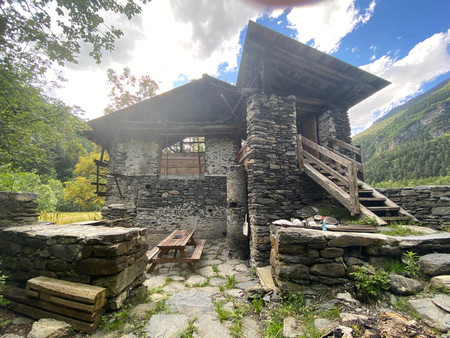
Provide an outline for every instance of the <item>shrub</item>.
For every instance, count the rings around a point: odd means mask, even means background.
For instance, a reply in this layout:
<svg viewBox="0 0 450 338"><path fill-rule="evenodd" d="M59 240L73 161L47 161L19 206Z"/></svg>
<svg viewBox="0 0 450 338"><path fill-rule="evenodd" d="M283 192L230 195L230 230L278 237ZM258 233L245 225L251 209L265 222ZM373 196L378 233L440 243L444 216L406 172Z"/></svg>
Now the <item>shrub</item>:
<svg viewBox="0 0 450 338"><path fill-rule="evenodd" d="M384 270L379 269L379 271L370 265L360 266L357 271L349 274L354 278L357 294L365 300L369 300L376 299L380 297L382 291L388 289L390 285L390 280L387 274Z"/></svg>

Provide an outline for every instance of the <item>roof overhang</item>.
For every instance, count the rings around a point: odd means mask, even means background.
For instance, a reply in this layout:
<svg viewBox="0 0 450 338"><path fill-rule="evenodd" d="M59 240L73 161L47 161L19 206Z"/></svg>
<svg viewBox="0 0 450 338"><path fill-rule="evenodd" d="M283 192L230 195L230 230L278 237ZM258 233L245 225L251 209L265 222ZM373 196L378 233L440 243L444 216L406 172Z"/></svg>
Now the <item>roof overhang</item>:
<svg viewBox="0 0 450 338"><path fill-rule="evenodd" d="M87 132L86 136L97 143L107 147L118 137L125 138L130 136L134 138L141 137L167 136L174 140L189 136L196 136L236 134L240 117L245 100L241 90L230 84L212 77L205 74L201 79L195 80L169 91L136 104L89 121L92 131Z"/></svg>
<svg viewBox="0 0 450 338"><path fill-rule="evenodd" d="M256 88L265 92L277 94L282 96L295 95L302 108L317 112L319 108L336 107L348 109L391 83L383 79L306 45L267 28L254 22L249 21L237 82L237 86L243 88Z"/></svg>

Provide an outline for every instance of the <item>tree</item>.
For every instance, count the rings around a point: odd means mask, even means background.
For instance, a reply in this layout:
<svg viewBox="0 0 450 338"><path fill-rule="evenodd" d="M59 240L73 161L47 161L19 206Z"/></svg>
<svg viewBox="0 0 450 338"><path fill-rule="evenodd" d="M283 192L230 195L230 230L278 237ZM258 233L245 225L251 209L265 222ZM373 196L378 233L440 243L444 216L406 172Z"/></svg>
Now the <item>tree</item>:
<svg viewBox="0 0 450 338"><path fill-rule="evenodd" d="M99 64L102 56L102 50L113 50L115 41L123 34L121 30L104 22L105 14L114 13L120 14L130 19L141 12L141 7L134 0L120 1L113 0L107 1L36 0L3 0L0 9L0 43L7 59L17 61L26 54L38 54L61 64L67 61L76 63L76 55L80 53L81 43L86 43L92 47L90 54ZM140 0L144 5L149 0Z"/></svg>
<svg viewBox="0 0 450 338"><path fill-rule="evenodd" d="M105 14L114 13L122 15L129 19L141 12L141 8L135 0L85 1L57 0L0 0L0 165L11 163L13 171L29 171L37 168L40 174L55 175L60 179L68 179L78 156L83 152L83 142L78 135L85 129L84 122L74 115L80 115L80 108L67 106L60 101L46 95L47 91L61 84L62 77L56 72L56 80L48 81L48 71L54 69L54 64L63 65L68 62L75 62L83 44L91 47L90 55L100 63L103 50L113 50L115 41L122 35L122 31L104 21ZM137 0L144 4L149 0Z"/></svg>
<svg viewBox="0 0 450 338"><path fill-rule="evenodd" d="M95 182L97 168L93 160L100 158L100 151L97 147L95 150L88 154L80 157L74 171L75 178L69 181L65 182L64 197L65 201L78 206L79 210L88 211L95 210L99 210L104 203L104 199L96 195L96 187L90 183ZM101 168L100 176L106 176L106 168ZM102 183L106 183L106 181L103 177L100 182ZM103 159L107 160L108 158L106 153Z"/></svg>
<svg viewBox="0 0 450 338"><path fill-rule="evenodd" d="M159 88L158 84L147 75L143 75L138 79L133 75L128 67L124 67L122 75L118 75L113 69L109 68L107 71L107 81L109 86L111 86L111 90L109 96L113 102L105 108L105 113L109 113L140 102L148 98L155 96L156 92Z"/></svg>

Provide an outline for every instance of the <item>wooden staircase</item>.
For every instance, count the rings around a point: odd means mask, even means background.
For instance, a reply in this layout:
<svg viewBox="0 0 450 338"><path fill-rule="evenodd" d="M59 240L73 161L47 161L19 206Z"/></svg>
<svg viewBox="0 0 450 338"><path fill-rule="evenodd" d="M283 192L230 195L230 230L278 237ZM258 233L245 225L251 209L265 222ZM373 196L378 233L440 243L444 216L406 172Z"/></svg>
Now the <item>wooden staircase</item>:
<svg viewBox="0 0 450 338"><path fill-rule="evenodd" d="M344 142L332 138L328 138L333 147L323 147L298 134L299 162L299 168L335 198L354 215L361 215L375 219L379 225L386 225L390 222L406 221L409 222L419 222L415 217L363 181L363 165L360 163L361 153L360 149ZM355 159L348 155L342 153L337 150L338 148L350 153L355 154Z"/></svg>

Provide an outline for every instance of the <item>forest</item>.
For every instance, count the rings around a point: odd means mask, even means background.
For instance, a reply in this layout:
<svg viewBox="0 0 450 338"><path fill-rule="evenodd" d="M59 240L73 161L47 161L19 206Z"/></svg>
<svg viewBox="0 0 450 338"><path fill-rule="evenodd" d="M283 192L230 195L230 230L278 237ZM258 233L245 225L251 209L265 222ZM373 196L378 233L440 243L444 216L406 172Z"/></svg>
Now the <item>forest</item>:
<svg viewBox="0 0 450 338"><path fill-rule="evenodd" d="M428 92L396 109L386 117L378 121L370 128L353 138L353 144L361 145L366 179L369 184L378 187L410 186L425 185L450 185L450 80L447 79Z"/></svg>
<svg viewBox="0 0 450 338"><path fill-rule="evenodd" d="M141 7L147 0L134 1L82 2L44 0L40 1L29 0L25 1L5 0L0 8L0 191L25 191L38 193L39 212L62 211L80 211L99 210L104 201L95 194L95 188L91 183L97 170L92 159L99 159L101 149L82 136L88 128L83 111L78 106L69 106L51 95L53 89L63 85L64 77L58 70L62 66L76 62L82 47L88 49L90 55L97 63L101 63L103 52L114 50L115 42L124 34L118 29L104 21L104 17L113 13L129 20L141 12ZM105 113L119 109L127 105L154 95L159 86L147 76L136 78L127 67L120 75L114 70L108 69L107 76L111 102L105 109Z"/></svg>

